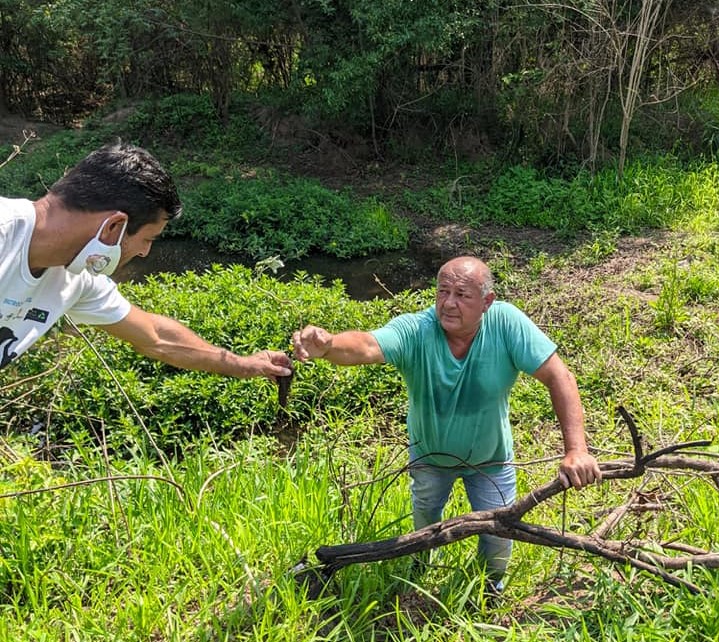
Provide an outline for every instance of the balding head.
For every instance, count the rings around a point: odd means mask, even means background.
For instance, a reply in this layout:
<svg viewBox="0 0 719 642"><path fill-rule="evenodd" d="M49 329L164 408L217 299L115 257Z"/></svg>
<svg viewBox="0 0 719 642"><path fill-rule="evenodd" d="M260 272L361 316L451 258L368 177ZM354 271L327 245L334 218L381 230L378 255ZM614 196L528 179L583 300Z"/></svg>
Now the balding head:
<svg viewBox="0 0 719 642"><path fill-rule="evenodd" d="M460 256L450 260L440 267L437 277L438 282L445 278L454 281L459 280L468 284L472 284L478 286L481 290L481 295L486 295L493 291L494 281L491 271L485 263L476 257L466 256Z"/></svg>

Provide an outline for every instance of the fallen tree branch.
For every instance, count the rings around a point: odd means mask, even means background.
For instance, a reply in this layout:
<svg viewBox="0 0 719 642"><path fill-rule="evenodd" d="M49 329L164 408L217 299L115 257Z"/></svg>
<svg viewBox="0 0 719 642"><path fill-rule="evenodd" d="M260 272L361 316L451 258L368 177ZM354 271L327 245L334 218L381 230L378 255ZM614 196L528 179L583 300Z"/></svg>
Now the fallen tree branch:
<svg viewBox="0 0 719 642"><path fill-rule="evenodd" d="M321 566L312 568L300 565L298 577L311 583L310 594L317 594L335 571L352 564L387 560L436 548L481 534L491 534L508 539L555 548L567 548L597 555L617 564L627 564L655 575L672 585L684 587L692 593L702 592L700 587L672 573L678 570L699 566L719 569L719 554L675 542L663 544L636 540L606 540L605 535L631 510L636 497L614 510L595 532L587 535L561 532L553 528L529 523L522 520L527 513L541 503L565 491L559 479L555 479L529 492L509 506L489 511L476 511L439 522L410 533L380 541L319 547L314 553ZM673 453L691 448L708 446L711 441L696 441L672 445L647 454L643 453L640 435L633 420L623 407L619 411L629 426L635 451L634 459L599 463L604 480L640 478L650 468L709 475L719 488L719 462L702 460ZM679 556L666 554L670 549L686 554Z"/></svg>

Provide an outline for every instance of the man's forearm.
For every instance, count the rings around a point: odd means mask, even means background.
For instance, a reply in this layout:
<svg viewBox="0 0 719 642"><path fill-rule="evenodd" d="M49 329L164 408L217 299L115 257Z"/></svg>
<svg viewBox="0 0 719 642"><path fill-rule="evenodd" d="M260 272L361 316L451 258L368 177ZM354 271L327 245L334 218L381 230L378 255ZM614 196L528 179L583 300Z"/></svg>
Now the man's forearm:
<svg viewBox="0 0 719 642"><path fill-rule="evenodd" d="M579 393L574 376L567 370L564 381L557 381L550 388L551 401L561 429L563 438L565 453L574 452L588 452L584 428L584 413Z"/></svg>
<svg viewBox="0 0 719 642"><path fill-rule="evenodd" d="M252 357L238 355L226 349L209 343L188 328L173 320L162 318L161 322L156 325L157 339L154 343L147 345L139 345L135 348L145 356L159 360L181 369L197 370L241 378L249 378L261 373Z"/></svg>
<svg viewBox="0 0 719 642"><path fill-rule="evenodd" d="M332 335L326 353L321 357L336 365L354 365L378 363L383 362L383 356L373 336L368 333L359 331L347 331Z"/></svg>
<svg viewBox="0 0 719 642"><path fill-rule="evenodd" d="M367 332L352 330L334 334L318 326L308 325L300 331L296 331L293 335L293 341L295 357L301 361L321 358L337 365L354 365L380 363L384 363L384 356L375 337Z"/></svg>
<svg viewBox="0 0 719 642"><path fill-rule="evenodd" d="M544 383L549 390L553 407L562 431L565 452L559 471L559 478L565 488L573 487L579 489L592 482L601 480L601 471L595 459L588 451L584 428L584 414L576 379L555 353L536 371L534 376Z"/></svg>

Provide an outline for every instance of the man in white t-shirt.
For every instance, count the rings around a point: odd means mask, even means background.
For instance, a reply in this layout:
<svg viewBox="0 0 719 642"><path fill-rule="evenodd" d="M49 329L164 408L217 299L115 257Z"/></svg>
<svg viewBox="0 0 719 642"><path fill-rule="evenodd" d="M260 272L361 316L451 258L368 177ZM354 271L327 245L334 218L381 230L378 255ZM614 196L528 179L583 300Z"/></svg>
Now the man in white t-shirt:
<svg viewBox="0 0 719 642"><path fill-rule="evenodd" d="M117 267L137 256L146 256L169 220L181 214L181 204L173 181L155 158L142 148L122 143L103 147L89 154L52 186L45 196L36 201L0 198L0 369L12 362L48 331L61 316L66 314L75 322L99 326L112 335L128 342L140 353L180 368L204 371L241 378L260 376L274 378L291 374L291 361L284 352L264 350L245 357L208 343L184 325L165 316L144 311L126 300L109 277Z"/></svg>

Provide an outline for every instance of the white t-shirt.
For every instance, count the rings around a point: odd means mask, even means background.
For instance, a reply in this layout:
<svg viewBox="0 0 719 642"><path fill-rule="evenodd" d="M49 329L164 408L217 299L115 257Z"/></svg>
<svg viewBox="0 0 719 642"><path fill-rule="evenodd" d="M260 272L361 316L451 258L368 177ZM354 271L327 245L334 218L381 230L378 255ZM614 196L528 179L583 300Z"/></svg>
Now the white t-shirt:
<svg viewBox="0 0 719 642"><path fill-rule="evenodd" d="M76 323L99 325L117 323L130 312L130 304L119 292L116 285L109 277L92 275L86 271L76 275L67 271L63 266L50 267L37 279L30 273L28 256L30 240L35 224L35 210L32 202L24 199L8 199L0 197L0 369L20 355L49 330L65 312Z"/></svg>

